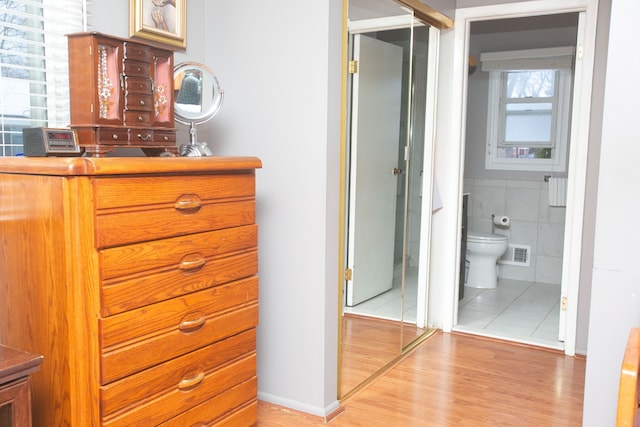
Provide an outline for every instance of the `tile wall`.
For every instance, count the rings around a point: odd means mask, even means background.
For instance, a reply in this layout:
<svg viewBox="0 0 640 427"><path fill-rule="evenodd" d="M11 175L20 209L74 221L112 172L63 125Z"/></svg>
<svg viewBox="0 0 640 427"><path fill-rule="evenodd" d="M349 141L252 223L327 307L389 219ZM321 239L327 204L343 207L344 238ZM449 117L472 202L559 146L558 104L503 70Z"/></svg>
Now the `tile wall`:
<svg viewBox="0 0 640 427"><path fill-rule="evenodd" d="M531 246L530 267L507 265L500 264L500 278L556 284L561 283L564 232L566 207L552 207L548 205L548 183L541 181L524 181L474 178L464 178L464 192L469 194L468 218L470 231L491 232L491 215L501 216L508 215L511 223L509 227L496 227L496 233L506 235L511 243Z"/></svg>

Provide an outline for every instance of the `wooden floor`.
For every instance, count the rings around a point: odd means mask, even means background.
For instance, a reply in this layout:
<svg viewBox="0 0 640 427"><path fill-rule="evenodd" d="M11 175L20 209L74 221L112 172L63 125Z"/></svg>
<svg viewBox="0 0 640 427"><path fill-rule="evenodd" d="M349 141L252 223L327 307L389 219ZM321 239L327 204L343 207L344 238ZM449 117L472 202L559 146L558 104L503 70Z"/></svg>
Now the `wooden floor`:
<svg viewBox="0 0 640 427"><path fill-rule="evenodd" d="M426 330L419 328L414 324L405 323L355 315L344 315L342 322L342 374L341 383L342 391L341 395L347 394L394 359L399 356L402 350Z"/></svg>
<svg viewBox="0 0 640 427"><path fill-rule="evenodd" d="M329 426L397 427L410 426L519 426L581 426L585 363L583 357L568 357L558 352L462 334L446 334L439 332L419 346L400 363L375 382L343 402L344 411L329 422ZM323 420L276 407L260 404L258 426L313 426L324 425Z"/></svg>

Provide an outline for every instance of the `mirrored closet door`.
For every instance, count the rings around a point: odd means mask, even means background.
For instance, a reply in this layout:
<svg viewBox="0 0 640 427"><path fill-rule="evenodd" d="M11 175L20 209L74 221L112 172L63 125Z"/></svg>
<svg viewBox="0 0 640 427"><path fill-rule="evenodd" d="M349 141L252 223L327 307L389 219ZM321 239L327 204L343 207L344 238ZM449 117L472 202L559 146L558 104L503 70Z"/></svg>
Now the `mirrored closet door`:
<svg viewBox="0 0 640 427"><path fill-rule="evenodd" d="M394 0L350 0L348 25L349 45L349 73L348 77L345 164L344 264L345 280L342 286L340 393L341 399L365 383L426 333L429 247L432 204L433 123L434 117L438 30L416 20L412 10L402 7Z"/></svg>

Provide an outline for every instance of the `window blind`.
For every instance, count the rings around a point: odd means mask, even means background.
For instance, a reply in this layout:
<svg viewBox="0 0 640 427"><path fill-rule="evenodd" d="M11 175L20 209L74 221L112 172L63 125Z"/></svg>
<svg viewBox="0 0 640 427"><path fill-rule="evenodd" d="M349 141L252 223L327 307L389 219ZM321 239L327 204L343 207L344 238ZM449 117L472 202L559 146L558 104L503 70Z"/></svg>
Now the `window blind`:
<svg viewBox="0 0 640 427"><path fill-rule="evenodd" d="M65 127L69 125L69 91L67 41L65 34L87 30L87 0L0 0L0 127L2 155L15 155L22 152L22 128L46 126L51 127Z"/></svg>
<svg viewBox="0 0 640 427"><path fill-rule="evenodd" d="M503 71L526 70L555 69L572 69L575 47L557 47L555 48L548 48L513 51L481 53L480 58L483 71Z"/></svg>

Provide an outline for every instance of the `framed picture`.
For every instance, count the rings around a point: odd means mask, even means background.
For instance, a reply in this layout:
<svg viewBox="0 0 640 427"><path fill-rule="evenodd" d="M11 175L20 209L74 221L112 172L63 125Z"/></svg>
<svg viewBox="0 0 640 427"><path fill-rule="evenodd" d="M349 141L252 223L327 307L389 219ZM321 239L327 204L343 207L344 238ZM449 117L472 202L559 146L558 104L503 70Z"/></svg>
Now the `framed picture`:
<svg viewBox="0 0 640 427"><path fill-rule="evenodd" d="M129 26L129 36L150 40L157 43L171 47L184 49L186 46L186 0L129 0L130 9Z"/></svg>

